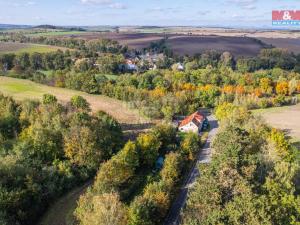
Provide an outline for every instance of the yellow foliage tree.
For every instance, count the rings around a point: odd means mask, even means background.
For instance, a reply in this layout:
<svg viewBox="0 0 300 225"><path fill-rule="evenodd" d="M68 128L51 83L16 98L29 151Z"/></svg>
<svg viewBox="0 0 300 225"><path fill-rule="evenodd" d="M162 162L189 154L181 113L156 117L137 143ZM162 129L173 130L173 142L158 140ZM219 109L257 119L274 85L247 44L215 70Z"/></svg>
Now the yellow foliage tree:
<svg viewBox="0 0 300 225"><path fill-rule="evenodd" d="M260 81L260 87L263 94L271 94L273 90L272 83L271 79L269 78L261 78Z"/></svg>

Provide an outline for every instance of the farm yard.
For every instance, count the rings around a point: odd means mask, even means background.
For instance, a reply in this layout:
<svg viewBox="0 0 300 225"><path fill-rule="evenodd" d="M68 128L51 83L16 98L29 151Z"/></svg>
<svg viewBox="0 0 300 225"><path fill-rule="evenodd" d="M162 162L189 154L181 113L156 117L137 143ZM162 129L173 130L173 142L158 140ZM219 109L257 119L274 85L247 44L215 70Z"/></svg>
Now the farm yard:
<svg viewBox="0 0 300 225"><path fill-rule="evenodd" d="M34 44L25 43L9 42L0 42L0 54L11 53L19 54L27 52L28 53L33 53L35 52L40 53L44 53L51 52L55 51L59 49L64 50L66 50L66 48L59 47L46 45Z"/></svg>
<svg viewBox="0 0 300 225"><path fill-rule="evenodd" d="M123 102L105 96L95 95L91 95L83 92L60 88L53 87L37 84L28 80L24 80L6 77L0 77L0 93L11 96L17 100L32 99L41 99L44 94L49 93L55 95L60 102L64 103L70 100L73 95L79 95L85 98L90 104L93 111L101 110L111 115L121 123L128 124L136 124L143 123L147 122L147 119L141 117L137 111L129 109Z"/></svg>

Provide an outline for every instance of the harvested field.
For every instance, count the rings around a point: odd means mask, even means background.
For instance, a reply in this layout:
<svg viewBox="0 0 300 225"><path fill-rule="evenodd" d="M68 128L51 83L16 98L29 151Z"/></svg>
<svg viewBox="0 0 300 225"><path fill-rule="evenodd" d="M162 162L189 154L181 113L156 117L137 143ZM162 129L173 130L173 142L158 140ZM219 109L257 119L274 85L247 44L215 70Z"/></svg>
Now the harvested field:
<svg viewBox="0 0 300 225"><path fill-rule="evenodd" d="M268 44L275 46L278 48L282 48L295 53L298 54L300 53L300 39L286 38L257 38L259 39L265 43Z"/></svg>
<svg viewBox="0 0 300 225"><path fill-rule="evenodd" d="M300 104L297 104L299 105L274 108L259 110L255 110L254 113L258 115L261 115L264 120L272 126L276 128L281 129L287 132L287 134L291 136L294 140L295 141L300 141Z"/></svg>
<svg viewBox="0 0 300 225"><path fill-rule="evenodd" d="M197 53L200 53L206 50L216 50L222 52L227 51L231 52L234 56L254 56L258 54L262 47L263 46L254 39L242 37L233 37L211 36L174 36L169 38L168 42L173 50L177 54L182 55L186 54L193 55Z"/></svg>
<svg viewBox="0 0 300 225"><path fill-rule="evenodd" d="M300 53L300 42L299 38L286 38L290 36L293 37L299 34L276 32L254 32L256 31L248 32L231 30L221 31L224 33L219 33L219 30L211 30L207 29L203 30L199 33L190 31L194 35L187 35L187 32L183 33L175 33L176 29L170 33L165 29L166 33L161 32L155 33L127 32L122 32L118 33L112 32L82 32L80 35L75 33L63 35L58 35L57 38L69 37L78 38L83 38L88 40L99 39L111 39L117 41L123 45L127 45L131 48L141 50L148 47L151 42L156 42L168 36L168 40L167 42L177 55L187 55L185 54L193 55L204 51L213 49L221 52L228 51L237 56L256 56L264 46L258 41L261 41L268 45L272 45L279 48L285 48L296 53Z"/></svg>
<svg viewBox="0 0 300 225"><path fill-rule="evenodd" d="M109 114L119 121L120 123L125 124L134 125L148 122L149 121L139 115L138 111L129 109L124 102L104 96L98 95L91 95L83 92L61 88L52 87L39 84L30 81L6 77L0 77L0 93L11 96L18 100L31 99L36 99L40 100L44 94L48 93L55 95L60 102L65 103L70 101L71 97L75 95L80 95L86 99L90 104L93 111L102 110Z"/></svg>
<svg viewBox="0 0 300 225"><path fill-rule="evenodd" d="M66 48L59 47L46 45L32 44L26 43L8 42L0 42L0 54L9 53L13 53L18 54L26 52L31 53L35 52L42 53L51 52L55 51L59 49L64 50L66 50Z"/></svg>
<svg viewBox="0 0 300 225"><path fill-rule="evenodd" d="M237 56L253 56L257 55L262 47L263 47L261 43L252 38L242 37L233 37L213 36L215 35L208 36L192 35L194 36L173 34L167 34L168 39L167 43L174 52L179 55L187 55L185 54L193 55L204 51L213 49L221 52L228 51L232 53ZM156 42L162 39L167 36L165 34L149 33L114 33L87 33L80 35L72 35L72 37L79 38L84 38L89 40L98 39L110 39L115 40L119 42L123 45L127 45L131 48L142 50L144 48L148 48L151 42Z"/></svg>

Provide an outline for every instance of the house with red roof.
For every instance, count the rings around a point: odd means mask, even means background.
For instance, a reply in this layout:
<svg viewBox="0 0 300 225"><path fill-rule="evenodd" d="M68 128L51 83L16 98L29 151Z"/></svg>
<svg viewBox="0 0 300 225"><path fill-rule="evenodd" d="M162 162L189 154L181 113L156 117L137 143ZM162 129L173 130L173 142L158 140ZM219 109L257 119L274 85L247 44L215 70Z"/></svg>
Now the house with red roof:
<svg viewBox="0 0 300 225"><path fill-rule="evenodd" d="M182 132L191 132L198 133L205 127L203 126L207 126L207 119L205 115L199 111L198 111L187 117L182 121L180 123L178 129Z"/></svg>

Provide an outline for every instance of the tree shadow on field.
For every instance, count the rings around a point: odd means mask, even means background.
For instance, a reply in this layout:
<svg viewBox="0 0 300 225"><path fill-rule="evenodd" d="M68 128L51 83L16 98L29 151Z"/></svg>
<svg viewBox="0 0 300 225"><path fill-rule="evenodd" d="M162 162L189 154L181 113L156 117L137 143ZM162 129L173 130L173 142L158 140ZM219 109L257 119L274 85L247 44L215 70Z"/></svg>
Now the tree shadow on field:
<svg viewBox="0 0 300 225"><path fill-rule="evenodd" d="M136 139L139 135L139 134L143 133L152 128L155 124L156 123L143 123L139 124L121 124L122 129L124 134L124 138L127 142L127 140L132 140L132 141Z"/></svg>
<svg viewBox="0 0 300 225"><path fill-rule="evenodd" d="M135 131L149 129L155 124L153 123L141 123L139 124L121 124L122 129L124 132L129 131Z"/></svg>
<svg viewBox="0 0 300 225"><path fill-rule="evenodd" d="M292 145L294 145L300 152L300 141L295 141L297 142L293 142Z"/></svg>

